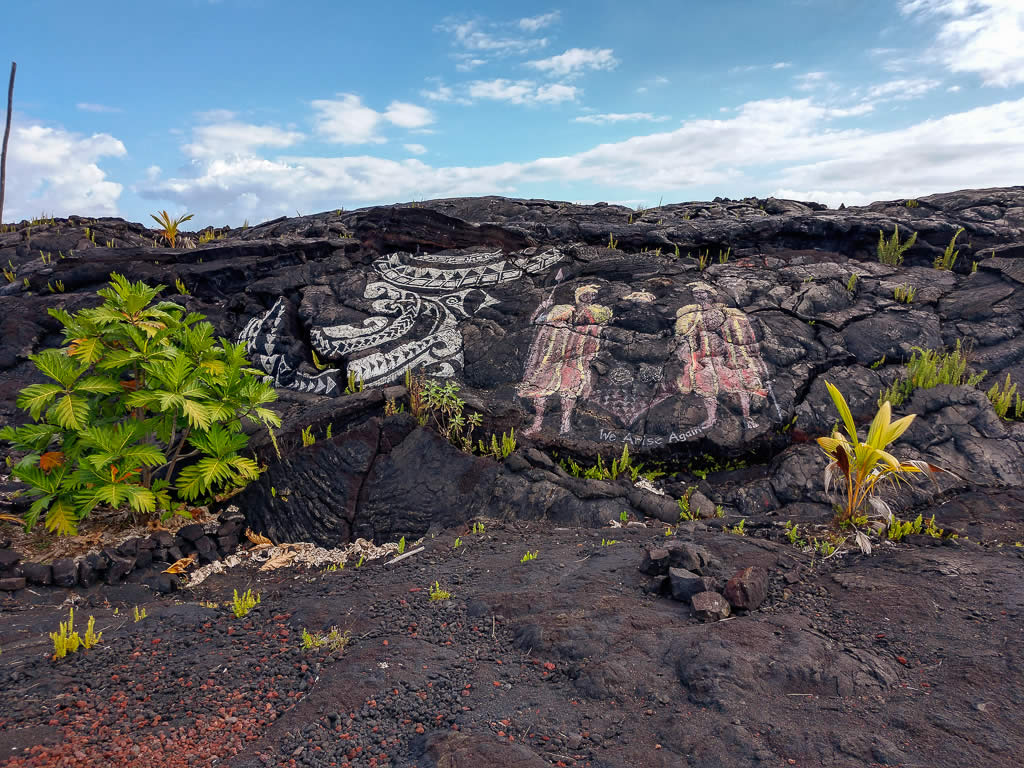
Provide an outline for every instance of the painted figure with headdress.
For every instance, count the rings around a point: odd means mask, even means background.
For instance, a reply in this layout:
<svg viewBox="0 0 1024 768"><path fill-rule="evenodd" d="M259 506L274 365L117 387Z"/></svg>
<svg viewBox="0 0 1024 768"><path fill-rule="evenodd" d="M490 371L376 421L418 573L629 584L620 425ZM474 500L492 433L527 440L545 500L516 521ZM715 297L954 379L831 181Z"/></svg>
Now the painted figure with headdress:
<svg viewBox="0 0 1024 768"><path fill-rule="evenodd" d="M530 348L523 380L517 390L519 396L533 401L535 414L533 424L525 431L526 436L541 430L548 398L557 395L561 403L561 434L569 431L573 412L579 399L589 397L591 390L591 362L599 350L601 328L612 320L613 313L609 307L595 303L600 286L590 283L575 289L575 305L565 304L553 305L553 292L538 308L531 319L532 324L540 326Z"/></svg>
<svg viewBox="0 0 1024 768"><path fill-rule="evenodd" d="M725 393L738 395L745 424L749 429L757 426L750 414L751 395L767 397L767 369L760 355L759 346L749 319L743 311L716 301L715 288L705 283L697 283L691 286L695 303L679 308L676 313L675 333L678 344L676 354L683 363L683 369L675 384L679 394L695 393L703 398L708 413L701 429L709 429L716 421L719 394Z"/></svg>

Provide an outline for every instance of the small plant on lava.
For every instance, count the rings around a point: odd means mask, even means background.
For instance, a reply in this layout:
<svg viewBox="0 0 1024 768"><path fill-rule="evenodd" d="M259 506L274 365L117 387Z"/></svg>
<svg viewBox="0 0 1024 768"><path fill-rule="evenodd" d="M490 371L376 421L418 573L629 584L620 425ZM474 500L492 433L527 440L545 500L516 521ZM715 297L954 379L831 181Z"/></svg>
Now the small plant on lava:
<svg viewBox="0 0 1024 768"><path fill-rule="evenodd" d="M247 589L241 596L235 588L232 604L232 610L236 618L241 619L248 615L255 606L261 602L261 597L259 593L254 596L251 589Z"/></svg>
<svg viewBox="0 0 1024 768"><path fill-rule="evenodd" d="M851 412L841 392L826 379L826 386L846 428L846 436L835 428L831 436L817 438L817 442L830 461L825 470L825 489L828 493L833 485L845 487L846 499L838 508L835 523L849 525L871 508L888 522L893 519L893 514L887 503L875 494L878 481L888 480L895 488L905 475L924 473L937 473L945 470L925 461L900 461L885 449L906 431L916 416L912 414L893 421L891 417L891 406L888 400L883 402L871 424L865 442L859 439ZM856 540L862 551L870 554L871 546L865 534L856 530Z"/></svg>
<svg viewBox="0 0 1024 768"><path fill-rule="evenodd" d="M443 590L440 586L438 581L435 581L434 585L430 588L429 599L433 601L447 600L451 598L450 592Z"/></svg>
<svg viewBox="0 0 1024 768"><path fill-rule="evenodd" d="M81 646L87 650L95 646L102 638L102 632L95 633L95 617L89 617L85 637L81 637L73 627L74 611L72 606L69 610L69 617L67 622L60 622L58 632L49 633L54 645L53 660L64 658L69 653L76 653Z"/></svg>

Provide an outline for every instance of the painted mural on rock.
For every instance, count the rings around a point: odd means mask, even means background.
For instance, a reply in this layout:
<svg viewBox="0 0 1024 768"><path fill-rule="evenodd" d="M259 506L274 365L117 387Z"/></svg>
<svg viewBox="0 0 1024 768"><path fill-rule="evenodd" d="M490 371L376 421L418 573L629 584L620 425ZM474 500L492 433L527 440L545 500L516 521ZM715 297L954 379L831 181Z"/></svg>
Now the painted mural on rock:
<svg viewBox="0 0 1024 768"><path fill-rule="evenodd" d="M601 439L626 440L640 432L639 443L653 445L684 441L710 430L718 422L720 401L733 399L741 412L743 428L758 428L754 413L766 410L770 401L781 418L751 318L741 310L717 301L714 288L705 282L690 285L694 301L677 309L665 364L640 363L635 365L611 357L609 370L595 380L593 363L602 347L602 330L613 321L613 310L597 302L598 285L586 285L575 289L575 305L553 305L551 296L538 307L532 320L537 327L517 395L533 402L533 420L524 434L539 433L552 400L560 403L558 432L565 435L574 431L573 416L584 399L602 411L622 430L600 429ZM654 408L667 401L679 402L698 397L705 415L701 422L660 417L656 426L646 419ZM650 303L656 298L647 292L632 292L623 300Z"/></svg>
<svg viewBox="0 0 1024 768"><path fill-rule="evenodd" d="M578 400L587 398L591 395L592 362L600 347L601 328L612 320L612 309L595 302L599 289L598 285L590 284L575 288L575 304L553 304L554 290L534 313L530 321L539 327L534 337L528 356L524 378L517 390L518 396L533 401L534 421L524 434L533 435L542 428L545 411L549 399L557 397L561 406L560 433L570 431L572 416Z"/></svg>
<svg viewBox="0 0 1024 768"><path fill-rule="evenodd" d="M287 352L286 316L289 303L281 296L268 311L251 319L239 334L238 343L244 343L251 363L269 375L265 378L278 387L327 396L335 396L341 393L338 383L339 369L328 368L314 376L298 370L289 362Z"/></svg>
<svg viewBox="0 0 1024 768"><path fill-rule="evenodd" d="M749 317L741 310L715 301L715 288L703 282L691 286L695 303L680 308L676 311L675 336L677 343L675 353L682 365L682 371L671 384L673 394L684 395L692 393L703 399L707 416L699 428L709 430L716 422L720 397L736 397L739 401L745 426L752 429L758 426L751 415L751 398L767 399L770 392L768 369L761 356L758 342Z"/></svg>
<svg viewBox="0 0 1024 768"><path fill-rule="evenodd" d="M558 248L532 248L508 255L499 250L480 252L444 252L433 255L394 253L379 258L372 264L375 278L367 284L362 298L370 299L373 314L360 323L311 328L310 339L316 353L325 360L347 362L347 370L368 386L380 386L401 380L407 370L415 370L434 377L444 378L458 375L464 366L463 339L458 324L473 317L480 309L498 303L485 289L546 271L564 259ZM315 376L296 371L288 363L280 348L284 299L280 299L269 311L251 320L240 336L258 365L277 386L326 395L338 395L338 369L329 369Z"/></svg>

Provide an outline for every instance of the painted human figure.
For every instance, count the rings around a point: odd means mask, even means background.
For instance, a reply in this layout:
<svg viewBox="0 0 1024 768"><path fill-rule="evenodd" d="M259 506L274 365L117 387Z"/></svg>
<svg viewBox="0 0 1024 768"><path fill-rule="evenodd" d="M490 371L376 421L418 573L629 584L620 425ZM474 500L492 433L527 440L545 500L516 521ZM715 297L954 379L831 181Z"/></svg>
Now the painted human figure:
<svg viewBox="0 0 1024 768"><path fill-rule="evenodd" d="M530 349L523 380L517 390L519 396L534 401L535 418L532 424L525 432L526 436L534 434L541 430L548 397L558 395L561 402L561 434L570 431L571 418L578 400L589 396L591 391L591 362L599 350L601 327L611 321L613 313L609 307L594 303L600 286L591 284L578 287L575 292L575 305L565 304L553 305L553 293L538 308L531 319L532 323L540 326Z"/></svg>
<svg viewBox="0 0 1024 768"><path fill-rule="evenodd" d="M751 395L767 396L767 369L762 359L750 320L743 311L715 301L714 289L705 284L699 284L692 289L696 303L682 307L676 313L675 333L679 344L675 352L683 363L683 371L676 381L676 388L679 394L695 393L703 398L707 413L702 429L709 429L716 421L719 393L731 393L739 396L745 425L749 428L757 427L750 414Z"/></svg>

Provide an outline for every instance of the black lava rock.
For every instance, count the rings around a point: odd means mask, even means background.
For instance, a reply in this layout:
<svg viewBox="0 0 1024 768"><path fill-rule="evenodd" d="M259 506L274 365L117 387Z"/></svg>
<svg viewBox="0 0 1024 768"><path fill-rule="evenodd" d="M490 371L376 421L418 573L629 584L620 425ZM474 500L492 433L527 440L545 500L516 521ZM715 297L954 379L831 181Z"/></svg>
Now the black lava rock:
<svg viewBox="0 0 1024 768"><path fill-rule="evenodd" d="M10 549L0 549L0 572L6 571L14 567L21 560L21 555L17 551Z"/></svg>
<svg viewBox="0 0 1024 768"><path fill-rule="evenodd" d="M53 569L51 565L38 563L25 563L22 567L26 581L30 584L42 586L50 585L53 581Z"/></svg>
<svg viewBox="0 0 1024 768"><path fill-rule="evenodd" d="M217 547L213 540L208 536L202 536L195 541L195 546L198 553L200 562L206 564L216 561L219 557Z"/></svg>
<svg viewBox="0 0 1024 768"><path fill-rule="evenodd" d="M178 532L176 538L183 541L194 542L204 535L203 525L196 523L183 526Z"/></svg>
<svg viewBox="0 0 1024 768"><path fill-rule="evenodd" d="M74 561L70 558L62 558L54 561L52 565L52 577L54 586L69 587L73 587L77 583L78 577L78 570Z"/></svg>

